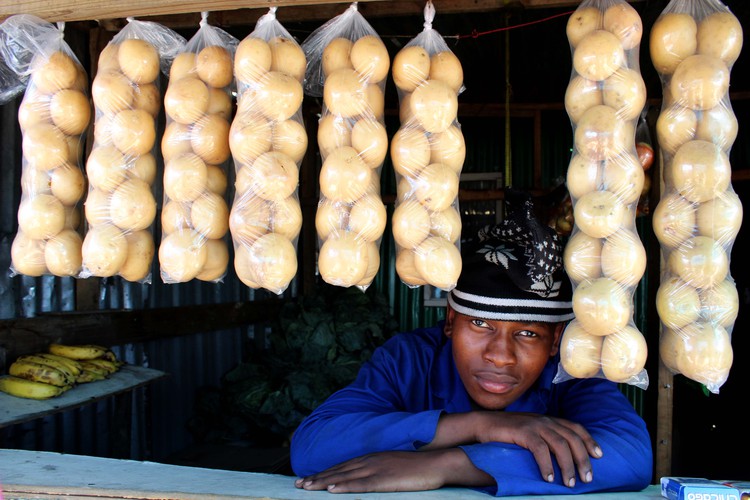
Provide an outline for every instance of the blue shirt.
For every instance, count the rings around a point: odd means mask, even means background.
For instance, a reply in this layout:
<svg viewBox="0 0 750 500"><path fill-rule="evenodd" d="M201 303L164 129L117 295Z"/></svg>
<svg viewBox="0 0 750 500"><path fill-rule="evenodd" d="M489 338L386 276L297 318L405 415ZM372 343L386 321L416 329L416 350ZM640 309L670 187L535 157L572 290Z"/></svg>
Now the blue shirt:
<svg viewBox="0 0 750 500"><path fill-rule="evenodd" d="M291 461L295 473L302 477L317 473L344 461L370 453L385 451L415 451L432 440L441 414L469 412L473 407L454 364L451 340L444 335L442 323L434 327L396 335L375 351L371 359L363 365L355 381L329 398L309 415L294 433L291 444ZM480 489L497 496L583 493L597 491L638 491L649 485L652 475L652 454L650 438L644 422L615 384L602 378L574 379L553 384L559 358L553 358L547 364L536 385L504 410L510 412L528 412L564 418L582 424L599 444L603 452L603 458L591 458L594 480L590 484L578 480L573 488L563 486L558 466L555 461L555 483L548 483L543 479L531 452L517 445L495 442L461 446L474 466L495 478L496 485Z"/></svg>

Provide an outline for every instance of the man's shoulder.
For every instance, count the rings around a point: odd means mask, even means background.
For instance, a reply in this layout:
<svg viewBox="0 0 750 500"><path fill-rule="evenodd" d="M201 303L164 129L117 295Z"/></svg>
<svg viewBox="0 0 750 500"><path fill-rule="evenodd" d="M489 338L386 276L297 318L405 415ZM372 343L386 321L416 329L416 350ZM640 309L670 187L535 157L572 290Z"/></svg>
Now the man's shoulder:
<svg viewBox="0 0 750 500"><path fill-rule="evenodd" d="M396 344L404 346L410 346L415 348L420 347L430 349L439 349L445 344L446 338L443 332L443 328L442 323L431 327L423 328L419 328L409 331L399 333L393 336L386 344Z"/></svg>
<svg viewBox="0 0 750 500"><path fill-rule="evenodd" d="M450 368L453 359L450 350L449 342L443 331L442 324L427 328L420 328L395 335L375 352L370 362L370 367L375 368L383 374L387 373L392 383L396 384L400 387L399 391L419 400L425 396L427 388L436 383L442 388L444 375L454 371Z"/></svg>
<svg viewBox="0 0 750 500"><path fill-rule="evenodd" d="M447 340L443 332L443 328L442 323L435 326L426 328L419 328L409 331L399 333L390 338L380 349L389 352L391 356L399 358L408 357L432 358L440 352Z"/></svg>

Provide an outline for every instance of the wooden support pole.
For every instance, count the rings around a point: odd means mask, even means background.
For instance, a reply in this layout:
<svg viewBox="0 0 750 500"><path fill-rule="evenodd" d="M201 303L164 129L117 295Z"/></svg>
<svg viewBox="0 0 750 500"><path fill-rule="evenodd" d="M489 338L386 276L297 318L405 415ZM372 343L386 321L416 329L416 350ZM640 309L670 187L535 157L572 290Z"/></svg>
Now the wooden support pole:
<svg viewBox="0 0 750 500"><path fill-rule="evenodd" d="M658 478L671 475L672 450L673 446L672 434L673 432L673 375L665 365L659 361L658 384L657 423L656 447L654 451L655 457L655 477Z"/></svg>
<svg viewBox="0 0 750 500"><path fill-rule="evenodd" d="M534 114L533 133L534 138L533 143L534 152L533 153L533 163L534 181L533 185L536 187L542 186L542 149L543 151L542 143L542 118L540 110L536 110Z"/></svg>

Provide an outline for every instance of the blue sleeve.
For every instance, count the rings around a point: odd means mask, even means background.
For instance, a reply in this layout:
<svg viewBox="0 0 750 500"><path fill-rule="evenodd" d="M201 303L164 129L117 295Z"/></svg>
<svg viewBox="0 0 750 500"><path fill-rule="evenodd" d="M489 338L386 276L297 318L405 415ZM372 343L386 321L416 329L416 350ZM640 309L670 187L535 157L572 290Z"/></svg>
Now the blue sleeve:
<svg viewBox="0 0 750 500"><path fill-rule="evenodd" d="M567 383L566 389L556 388L559 416L582 424L599 444L603 452L602 458L591 458L594 478L591 483L584 483L578 477L572 489L562 484L560 471L553 457L555 469L555 480L552 484L543 480L532 454L528 450L512 444L494 443L468 445L462 447L474 465L495 478L496 486L482 490L497 496L561 494L613 491L638 491L650 485L652 474L652 458L651 441L645 424L615 384L601 379L585 379Z"/></svg>
<svg viewBox="0 0 750 500"><path fill-rule="evenodd" d="M405 410L404 398L410 398L408 384L403 382L419 375L408 371L417 369L410 363L398 362L397 355L382 346L374 354L371 360L363 365L355 381L350 385L334 394L312 412L294 432L291 443L291 464L296 475L305 476L319 472L344 461L370 453L382 451L413 451L434 439L441 409L412 412Z"/></svg>

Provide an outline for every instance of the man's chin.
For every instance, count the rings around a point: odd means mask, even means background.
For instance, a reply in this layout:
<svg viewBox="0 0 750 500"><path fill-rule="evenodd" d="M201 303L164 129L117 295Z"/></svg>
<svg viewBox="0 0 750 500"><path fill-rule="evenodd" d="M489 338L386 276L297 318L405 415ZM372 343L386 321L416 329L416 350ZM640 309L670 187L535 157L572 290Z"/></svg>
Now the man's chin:
<svg viewBox="0 0 750 500"><path fill-rule="evenodd" d="M507 395L500 396L482 391L484 393L477 395L473 395L472 398L473 405L475 409L497 411L503 410L509 406L509 405L518 398Z"/></svg>

